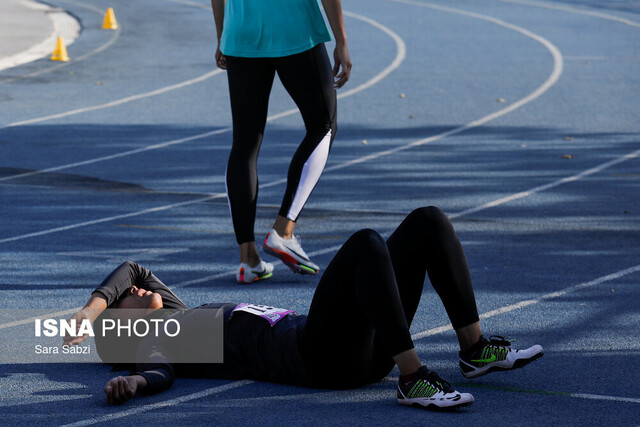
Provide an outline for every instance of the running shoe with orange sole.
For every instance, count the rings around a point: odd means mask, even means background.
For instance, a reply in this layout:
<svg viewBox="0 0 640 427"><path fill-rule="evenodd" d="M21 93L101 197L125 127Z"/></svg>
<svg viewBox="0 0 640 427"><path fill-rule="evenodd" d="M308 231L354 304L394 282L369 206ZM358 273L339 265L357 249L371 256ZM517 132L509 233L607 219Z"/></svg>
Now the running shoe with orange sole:
<svg viewBox="0 0 640 427"><path fill-rule="evenodd" d="M282 238L273 228L267 235L264 241L263 248L265 252L278 258L295 273L306 274L318 274L319 268L316 264L312 262L302 248L297 238L293 236L289 239Z"/></svg>

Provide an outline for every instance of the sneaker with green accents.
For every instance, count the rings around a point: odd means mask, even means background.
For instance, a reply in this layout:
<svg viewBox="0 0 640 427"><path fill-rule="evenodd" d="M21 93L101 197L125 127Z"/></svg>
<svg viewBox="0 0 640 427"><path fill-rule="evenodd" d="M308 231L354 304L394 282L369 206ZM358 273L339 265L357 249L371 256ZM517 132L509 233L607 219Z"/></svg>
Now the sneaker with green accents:
<svg viewBox="0 0 640 427"><path fill-rule="evenodd" d="M463 376L467 378L474 378L488 373L494 371L500 371L516 369L521 367L543 356L543 348L538 344L523 350L519 350L511 348L511 343L513 340L506 339L500 336L491 336L489 340L482 336L479 343L474 346L470 351L459 353L460 358L459 365Z"/></svg>
<svg viewBox="0 0 640 427"><path fill-rule="evenodd" d="M452 410L472 404L474 400L473 396L468 393L460 393L453 389L450 384L441 378L434 372L429 370L423 365L415 374L408 376L410 379L401 376L398 383L397 397L399 405L410 406L424 409L435 410Z"/></svg>

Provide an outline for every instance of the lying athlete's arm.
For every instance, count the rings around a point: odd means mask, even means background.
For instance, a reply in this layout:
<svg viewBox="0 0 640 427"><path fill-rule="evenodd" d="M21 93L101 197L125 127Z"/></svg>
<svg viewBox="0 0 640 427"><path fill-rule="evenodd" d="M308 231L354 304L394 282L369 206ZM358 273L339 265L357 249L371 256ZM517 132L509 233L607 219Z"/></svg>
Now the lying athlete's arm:
<svg viewBox="0 0 640 427"><path fill-rule="evenodd" d="M143 376L134 374L129 376L119 376L112 379L105 385L104 391L106 395L106 399L109 404L121 404L135 397L136 393L147 388L147 381Z"/></svg>
<svg viewBox="0 0 640 427"><path fill-rule="evenodd" d="M127 261L112 271L109 275L92 293L89 299L85 305L79 312L72 316L70 320L76 320L76 334L73 336L65 336L63 339L63 345L76 345L81 343L87 339L88 335L77 336L77 333L83 320L87 319L92 323L96 320L105 309L114 302L130 288L139 277L140 273L145 273L134 267L135 263Z"/></svg>
<svg viewBox="0 0 640 427"><path fill-rule="evenodd" d="M151 352L147 357L147 361L136 365L137 371L128 376L119 376L112 379L105 385L105 392L108 404L121 404L135 397L136 393L141 392L145 394L155 394L163 391L171 387L175 376L173 367L165 358L161 347L153 346Z"/></svg>
<svg viewBox="0 0 640 427"><path fill-rule="evenodd" d="M129 291L129 289L133 286L160 294L163 300L163 304L165 308L187 309L188 307L159 279L148 269L132 261L125 261L111 273L107 277L92 293L93 296L102 297L107 303L108 307Z"/></svg>
<svg viewBox="0 0 640 427"><path fill-rule="evenodd" d="M82 309L70 319L76 321L76 332L78 331L83 320L88 319L92 324L101 313L107 308L107 304L104 298L93 294ZM77 332L74 336L63 336L63 345L77 345L84 341L88 338L88 334L78 336Z"/></svg>

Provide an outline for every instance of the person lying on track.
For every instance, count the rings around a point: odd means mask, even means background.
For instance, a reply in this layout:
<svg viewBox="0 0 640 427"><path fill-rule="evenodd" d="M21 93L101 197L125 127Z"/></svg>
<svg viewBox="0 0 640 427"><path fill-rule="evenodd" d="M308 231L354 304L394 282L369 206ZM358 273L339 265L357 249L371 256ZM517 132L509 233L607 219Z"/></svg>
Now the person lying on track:
<svg viewBox="0 0 640 427"><path fill-rule="evenodd" d="M469 405L474 401L472 394L455 391L451 385L422 363L414 347L409 328L418 308L427 274L446 310L459 342L459 366L464 378L474 378L494 371L518 368L542 356L544 351L538 344L523 350L512 349L509 340L499 337L485 338L482 334L469 270L463 249L449 219L436 207L418 208L407 216L386 242L376 231L365 229L356 232L346 241L327 267L318 284L307 315L273 307L243 303L213 303L190 309L149 270L131 261L125 262L114 270L92 294L86 305L74 318L96 320L106 308L137 308L151 314L174 308L170 318L178 320L183 331L196 328L203 317L191 316L197 312L207 314L223 313L223 363L172 363L168 350L160 343L141 338L132 351L137 354L131 375L112 378L105 386L106 399L111 404L122 404L140 393L151 394L167 390L179 376L225 379L249 379L328 389L356 388L380 381L397 365L400 372L397 388L398 404L429 409L453 409ZM189 353L203 352L200 338L180 345ZM101 357L108 353L109 347L96 336L96 344ZM66 344L78 344L87 337L65 337Z"/></svg>

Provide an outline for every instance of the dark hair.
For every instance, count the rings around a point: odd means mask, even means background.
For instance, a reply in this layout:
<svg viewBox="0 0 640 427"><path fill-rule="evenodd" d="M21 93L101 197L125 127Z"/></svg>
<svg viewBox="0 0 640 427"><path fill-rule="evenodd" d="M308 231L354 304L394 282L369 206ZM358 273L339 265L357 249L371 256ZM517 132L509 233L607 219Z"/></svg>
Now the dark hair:
<svg viewBox="0 0 640 427"><path fill-rule="evenodd" d="M95 320L93 328L95 336L96 349L100 358L104 362L122 370L127 369L134 369L136 353L140 339L134 335L130 337L128 336L118 336L117 330L112 329L104 330L105 320L118 320L112 315L114 314L111 310L107 309Z"/></svg>

